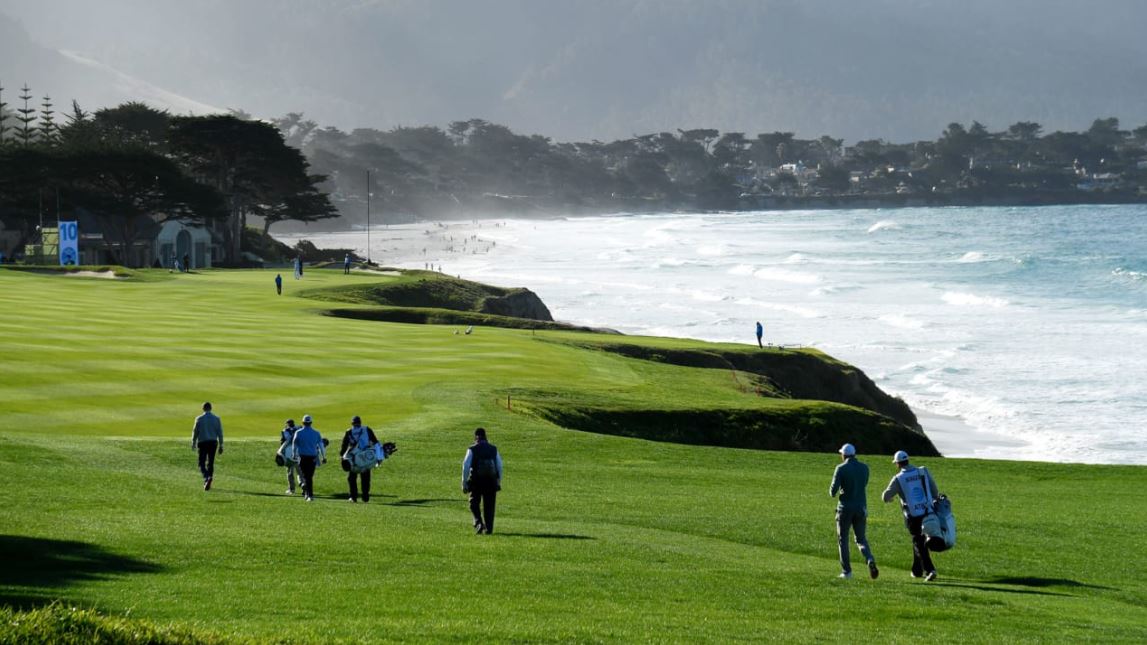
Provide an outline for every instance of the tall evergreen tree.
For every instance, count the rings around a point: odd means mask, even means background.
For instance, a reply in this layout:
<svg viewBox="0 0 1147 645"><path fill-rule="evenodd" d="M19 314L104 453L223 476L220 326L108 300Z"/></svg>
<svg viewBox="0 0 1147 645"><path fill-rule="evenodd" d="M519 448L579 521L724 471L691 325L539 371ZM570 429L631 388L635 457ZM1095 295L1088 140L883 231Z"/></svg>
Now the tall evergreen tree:
<svg viewBox="0 0 1147 645"><path fill-rule="evenodd" d="M3 92L4 88L0 85L0 148L5 144L5 134L7 130L6 121L8 116L7 111L7 103L3 99Z"/></svg>
<svg viewBox="0 0 1147 645"><path fill-rule="evenodd" d="M53 105L49 96L45 95L42 102L40 111L38 132L40 141L44 144L49 146L53 146L58 142L59 134L59 130L58 126L55 122L55 113L53 110Z"/></svg>
<svg viewBox="0 0 1147 645"><path fill-rule="evenodd" d="M32 124L36 121L35 110L29 103L33 97L29 88L25 82L20 97L23 103L23 107L16 110L18 114L16 118L20 125L17 134L21 144L25 147L28 147L34 142L36 129Z"/></svg>

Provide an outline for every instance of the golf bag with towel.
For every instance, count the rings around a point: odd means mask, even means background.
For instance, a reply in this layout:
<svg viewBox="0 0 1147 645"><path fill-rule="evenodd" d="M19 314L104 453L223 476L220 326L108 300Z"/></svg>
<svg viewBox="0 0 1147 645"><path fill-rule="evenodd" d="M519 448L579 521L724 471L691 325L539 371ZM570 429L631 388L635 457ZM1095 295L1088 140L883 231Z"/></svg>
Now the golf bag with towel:
<svg viewBox="0 0 1147 645"><path fill-rule="evenodd" d="M376 467L397 450L395 443L391 442L381 443L375 443L362 448L357 441L342 456L341 465L344 471L358 473L366 471ZM367 427L366 431L371 430Z"/></svg>

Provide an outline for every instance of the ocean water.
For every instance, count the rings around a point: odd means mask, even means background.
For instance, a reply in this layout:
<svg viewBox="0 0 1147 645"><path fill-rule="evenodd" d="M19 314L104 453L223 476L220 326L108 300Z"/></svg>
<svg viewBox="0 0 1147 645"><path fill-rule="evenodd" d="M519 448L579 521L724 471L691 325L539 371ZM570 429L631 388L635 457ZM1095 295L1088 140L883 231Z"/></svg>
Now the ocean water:
<svg viewBox="0 0 1147 645"><path fill-rule="evenodd" d="M448 273L505 286L527 286L539 294L559 320L641 334L753 343L755 321L764 323L766 343L813 346L860 367L886 391L902 397L920 414L959 417L966 428L936 441L944 455L1089 463L1147 464L1147 206L1072 206L1031 208L959 208L698 214L625 215L537 220L488 220L437 226L416 223L373 232L372 255L383 263L418 268L431 261ZM321 245L366 247L365 235L358 233L306 236Z"/></svg>

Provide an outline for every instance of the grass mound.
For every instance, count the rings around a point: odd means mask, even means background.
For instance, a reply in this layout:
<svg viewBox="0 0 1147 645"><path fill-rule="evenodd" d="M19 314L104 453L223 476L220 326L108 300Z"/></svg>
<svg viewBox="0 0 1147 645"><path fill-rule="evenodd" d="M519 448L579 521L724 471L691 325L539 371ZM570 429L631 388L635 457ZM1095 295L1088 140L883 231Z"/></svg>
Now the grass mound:
<svg viewBox="0 0 1147 645"><path fill-rule="evenodd" d="M369 305L428 309L429 308L513 317L552 322L552 316L542 301L526 288L509 289L491 286L426 271L404 271L400 277L387 281L348 285L307 292L307 296L321 300Z"/></svg>
<svg viewBox="0 0 1147 645"><path fill-rule="evenodd" d="M257 641L244 638L218 636L204 631L177 625L160 626L146 620L108 616L91 609L81 609L55 603L28 611L18 611L0 605L0 642L16 644L50 643L96 645L202 645L252 643Z"/></svg>

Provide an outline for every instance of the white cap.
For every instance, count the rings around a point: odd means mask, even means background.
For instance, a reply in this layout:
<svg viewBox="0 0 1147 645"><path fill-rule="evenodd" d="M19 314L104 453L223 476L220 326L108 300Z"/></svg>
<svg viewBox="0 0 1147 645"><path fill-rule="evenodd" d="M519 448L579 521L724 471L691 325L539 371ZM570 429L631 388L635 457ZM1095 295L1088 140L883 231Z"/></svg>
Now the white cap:
<svg viewBox="0 0 1147 645"><path fill-rule="evenodd" d="M856 451L855 447L850 443L844 443L838 452L844 456L855 456Z"/></svg>
<svg viewBox="0 0 1147 645"><path fill-rule="evenodd" d="M307 414L309 415L304 415L302 421L304 424L308 423L312 423L313 419L312 419L311 415Z"/></svg>
<svg viewBox="0 0 1147 645"><path fill-rule="evenodd" d="M901 450L895 453L893 457L893 463L900 463L909 461L909 455L905 451Z"/></svg>

